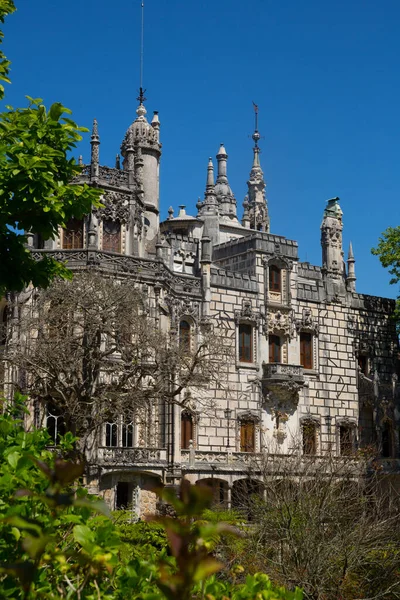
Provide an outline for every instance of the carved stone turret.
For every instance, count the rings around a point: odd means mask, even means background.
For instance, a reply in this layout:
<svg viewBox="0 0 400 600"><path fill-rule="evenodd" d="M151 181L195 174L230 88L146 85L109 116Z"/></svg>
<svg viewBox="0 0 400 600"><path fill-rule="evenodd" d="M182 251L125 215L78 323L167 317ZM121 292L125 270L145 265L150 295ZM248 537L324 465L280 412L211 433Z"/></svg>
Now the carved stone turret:
<svg viewBox="0 0 400 600"><path fill-rule="evenodd" d="M98 133L98 124L96 119L94 119L93 124L91 139L91 179L96 180L99 176L99 153L100 139Z"/></svg>
<svg viewBox="0 0 400 600"><path fill-rule="evenodd" d="M220 215L233 221L238 223L236 211L236 200L229 185L227 174L227 162L228 156L223 144L221 143L218 153L216 157L218 162L218 172L215 187L215 191Z"/></svg>
<svg viewBox="0 0 400 600"><path fill-rule="evenodd" d="M260 150L258 143L260 135L256 127L252 137L255 143L253 150L253 163L249 179L247 183L248 187L248 215L250 222L250 228L260 231L270 232L270 223L267 202L265 192L266 185L259 158Z"/></svg>
<svg viewBox="0 0 400 600"><path fill-rule="evenodd" d="M355 260L352 247L352 243L350 241L349 247L347 263L348 264L347 283L347 287L349 291L356 292L356 285L355 264Z"/></svg>
<svg viewBox="0 0 400 600"><path fill-rule="evenodd" d="M327 285L326 289L328 298L338 300L345 295L345 267L343 258L342 237L343 224L342 219L343 213L339 204L339 198L328 199L321 226L322 266Z"/></svg>

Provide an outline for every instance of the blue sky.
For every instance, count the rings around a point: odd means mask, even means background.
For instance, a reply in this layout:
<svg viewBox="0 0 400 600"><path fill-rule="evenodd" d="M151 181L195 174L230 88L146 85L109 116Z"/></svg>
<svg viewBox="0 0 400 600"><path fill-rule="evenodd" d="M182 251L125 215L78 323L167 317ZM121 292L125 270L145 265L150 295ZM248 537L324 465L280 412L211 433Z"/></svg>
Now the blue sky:
<svg viewBox="0 0 400 600"><path fill-rule="evenodd" d="M224 142L229 156L228 175L241 213L252 158L253 100L258 104L263 166L266 179L272 233L298 240L300 259L321 264L320 226L326 199L339 195L344 215L344 248L352 240L356 261L357 291L393 297L398 291L388 284L390 277L370 251L385 227L398 225L400 111L399 107L400 3L396 0L334 0L149 0L145 0L145 44L144 75L148 113L159 109L163 147L161 170L161 210L164 218L170 205L186 204L188 212L194 215L197 198L203 197L208 157L216 155L220 142ZM4 50L12 62L12 85L7 88L6 102L16 107L24 104L25 94L43 98L47 105L57 100L72 109L76 122L90 127L94 117L98 118L101 141L101 164L112 164L128 125L134 120L139 82L140 25L140 0L120 1L84 0L79 3L63 0L16 0L18 11L6 22ZM87 135L78 152L89 159L89 139Z"/></svg>

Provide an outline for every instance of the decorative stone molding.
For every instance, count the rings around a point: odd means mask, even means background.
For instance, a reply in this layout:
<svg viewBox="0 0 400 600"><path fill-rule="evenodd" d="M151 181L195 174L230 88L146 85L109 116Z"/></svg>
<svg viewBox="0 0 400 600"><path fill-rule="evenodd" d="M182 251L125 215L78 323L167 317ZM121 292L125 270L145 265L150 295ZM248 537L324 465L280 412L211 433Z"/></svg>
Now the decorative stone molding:
<svg viewBox="0 0 400 600"><path fill-rule="evenodd" d="M261 320L261 316L260 312L253 311L251 301L244 299L243 301L241 310L236 310L234 314L235 314L235 320L236 324L244 323L247 322L252 324L258 327Z"/></svg>
<svg viewBox="0 0 400 600"><path fill-rule="evenodd" d="M274 334L282 335L287 337L292 338L295 330L293 316L292 311L288 311L274 310L270 308L268 311L265 335Z"/></svg>
<svg viewBox="0 0 400 600"><path fill-rule="evenodd" d="M199 319L199 303L190 300L186 298L180 299L170 295L165 296L165 302L169 309L171 317L172 325L176 327L183 316L191 317L196 324Z"/></svg>
<svg viewBox="0 0 400 600"><path fill-rule="evenodd" d="M312 314L311 308L303 308L302 318L297 320L295 325L297 333L305 332L310 333L318 337L319 330L319 326L315 318Z"/></svg>
<svg viewBox="0 0 400 600"><path fill-rule="evenodd" d="M130 215L129 196L116 192L108 192L103 200L104 207L100 208L95 211L96 216L100 219L109 219L113 221L118 221L122 223L126 223L129 222Z"/></svg>

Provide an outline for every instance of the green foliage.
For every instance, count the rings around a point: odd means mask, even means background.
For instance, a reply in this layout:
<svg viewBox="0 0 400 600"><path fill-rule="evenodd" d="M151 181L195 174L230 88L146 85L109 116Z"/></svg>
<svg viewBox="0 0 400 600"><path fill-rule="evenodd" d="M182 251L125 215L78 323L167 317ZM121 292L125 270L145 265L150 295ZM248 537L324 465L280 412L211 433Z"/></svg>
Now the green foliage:
<svg viewBox="0 0 400 600"><path fill-rule="evenodd" d="M372 249L372 254L378 256L383 267L388 268L392 278L389 284L397 284L400 280L400 226L395 227L389 227L382 235L379 239L378 246ZM397 302L396 313L397 320L399 323L400 315L400 299L398 298Z"/></svg>
<svg viewBox="0 0 400 600"><path fill-rule="evenodd" d="M244 583L235 584L235 573L221 581L213 575L224 566L210 554L221 533L235 533L232 527L218 521L211 523L204 520L204 512L211 499L207 491L184 480L181 486L179 498L170 490L160 491L161 496L172 504L177 516L157 519L150 523L128 523L128 512L111 521L106 506L74 483L83 473L83 463L61 458L75 453L76 439L70 434L65 435L55 453L47 449L50 439L45 430L24 431L22 420L17 418L23 411L23 398L17 397L14 405L0 417L0 598L19 600L99 599L124 600L206 599L211 600L301 600L301 592L290 593L272 585L267 576L260 574L249 576Z"/></svg>
<svg viewBox="0 0 400 600"><path fill-rule="evenodd" d="M53 104L47 112L42 100L28 97L29 104L26 108L16 109L9 107L0 116L0 296L7 290L21 291L30 281L36 286L46 287L56 276L69 277L71 273L61 264L47 256L38 262L34 260L25 246L26 238L22 232L35 232L45 240L57 236L58 226L64 226L69 219L74 217L79 219L90 211L92 204L98 205L101 191L85 185L70 185L71 180L81 172L81 168L69 154L81 138L81 133L88 130L76 125L70 118L71 111L58 102ZM0 21L4 23L4 18L16 8L10 0L0 0ZM8 81L9 62L0 51L0 80ZM4 97L4 88L0 85L0 97ZM0 43L4 36L0 31Z"/></svg>

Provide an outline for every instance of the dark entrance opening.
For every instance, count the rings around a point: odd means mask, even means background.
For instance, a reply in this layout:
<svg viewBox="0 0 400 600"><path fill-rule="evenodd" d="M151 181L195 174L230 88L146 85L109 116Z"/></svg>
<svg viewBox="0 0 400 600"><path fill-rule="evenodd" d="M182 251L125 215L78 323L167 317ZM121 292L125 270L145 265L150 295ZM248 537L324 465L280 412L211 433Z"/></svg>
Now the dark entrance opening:
<svg viewBox="0 0 400 600"><path fill-rule="evenodd" d="M118 482L116 492L116 509L121 510L127 509L130 502L129 493L129 482Z"/></svg>

